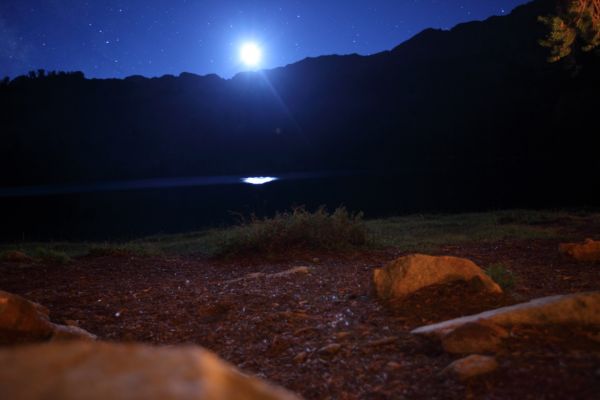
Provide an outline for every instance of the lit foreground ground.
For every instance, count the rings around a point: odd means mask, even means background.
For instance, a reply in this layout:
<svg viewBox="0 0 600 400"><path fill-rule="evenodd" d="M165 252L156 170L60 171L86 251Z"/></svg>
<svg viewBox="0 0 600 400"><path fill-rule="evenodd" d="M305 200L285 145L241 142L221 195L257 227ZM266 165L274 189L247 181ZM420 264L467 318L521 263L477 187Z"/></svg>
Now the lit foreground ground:
<svg viewBox="0 0 600 400"><path fill-rule="evenodd" d="M195 344L208 348L246 372L273 381L309 399L398 398L557 398L595 398L600 391L600 338L596 332L581 328L516 329L511 332L514 337L497 355L499 370L464 383L438 373L458 357L446 354L440 348L409 334L414 327L549 295L600 290L600 263L570 261L557 252L559 243L600 237L600 216L587 213L517 212L455 216L408 217L367 222L371 238L364 248L341 251L296 251L285 254L248 254L227 258L211 258L215 233L152 238L116 246L77 244L43 244L43 248L65 251L72 259L61 259L62 252L24 263L0 262L0 288L46 305L54 322L76 324L108 341L136 341L157 344ZM404 254L416 251L469 258L483 268L494 267L506 288L504 296L479 296L460 284L426 289L400 303L383 304L373 295L372 270ZM310 267L311 273L271 278L260 277L239 279L253 273L275 273L301 266ZM5 246L43 254L38 243Z"/></svg>

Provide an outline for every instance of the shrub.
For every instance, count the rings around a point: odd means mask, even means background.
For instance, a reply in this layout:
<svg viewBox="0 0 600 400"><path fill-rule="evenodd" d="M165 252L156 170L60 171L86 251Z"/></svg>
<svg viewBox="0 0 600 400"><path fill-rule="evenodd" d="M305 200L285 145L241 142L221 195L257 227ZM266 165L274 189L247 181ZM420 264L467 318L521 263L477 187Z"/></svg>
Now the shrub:
<svg viewBox="0 0 600 400"><path fill-rule="evenodd" d="M279 253L294 249L319 250L346 249L365 245L367 240L367 230L362 219L362 213L352 214L343 207L338 208L331 214L322 206L314 212L309 212L303 207L295 208L288 212L278 213L273 217L261 219L253 216L247 221L243 221L240 225L231 229L223 240L218 255L228 255L254 252L263 253Z"/></svg>
<svg viewBox="0 0 600 400"><path fill-rule="evenodd" d="M489 266L485 271L488 276L493 280L500 285L502 289L507 290L513 289L516 283L516 278L513 272L509 270L501 263L494 263Z"/></svg>

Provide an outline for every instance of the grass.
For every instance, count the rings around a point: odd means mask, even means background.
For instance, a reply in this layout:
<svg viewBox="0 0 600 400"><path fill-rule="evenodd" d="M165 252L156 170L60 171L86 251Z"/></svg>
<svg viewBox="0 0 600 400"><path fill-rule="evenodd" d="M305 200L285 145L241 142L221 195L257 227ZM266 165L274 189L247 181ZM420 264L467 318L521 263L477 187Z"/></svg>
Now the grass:
<svg viewBox="0 0 600 400"><path fill-rule="evenodd" d="M103 244L92 244L89 248L87 255L98 257L107 256L151 256L162 255L162 251L159 249L147 244L141 243L137 244L133 242L121 244L101 243Z"/></svg>
<svg viewBox="0 0 600 400"><path fill-rule="evenodd" d="M34 259L38 260L45 263L58 264L66 264L71 262L71 258L68 254L63 251L54 250L42 247L37 247L32 255Z"/></svg>
<svg viewBox="0 0 600 400"><path fill-rule="evenodd" d="M471 242L492 242L505 239L536 239L569 237L560 230L564 228L575 227L588 222L591 217L598 219L596 215L576 216L565 212L516 210L494 212L441 215L414 215L373 220L367 222L367 226L371 234L371 242L377 247L393 247L405 251L414 251L425 252L434 250L442 245L450 245Z"/></svg>
<svg viewBox="0 0 600 400"><path fill-rule="evenodd" d="M487 275L499 285L504 290L510 290L514 288L516 283L516 277L513 272L508 269L501 263L495 263L488 266L485 271Z"/></svg>
<svg viewBox="0 0 600 400"><path fill-rule="evenodd" d="M395 248L402 251L431 252L444 245L479 242L492 242L505 239L559 239L564 241L581 239L572 233L583 227L600 227L600 214L582 212L514 210L482 213L411 215L364 221L361 214L353 214L341 207L329 213L324 207L312 212L299 207L290 211L277 214L270 218L251 217L232 227L172 235L159 235L118 243L72 243L66 242L44 243L25 243L17 245L0 245L0 251L18 250L34 258L66 262L71 258L87 255L98 256L140 256L201 254L207 256L229 256L247 253L256 254L284 253L294 249L321 250L341 250L368 248Z"/></svg>
<svg viewBox="0 0 600 400"><path fill-rule="evenodd" d="M67 264L73 259L65 252L42 246L39 246L24 252L22 249L7 249L0 252L0 261L34 262L40 262L52 264Z"/></svg>

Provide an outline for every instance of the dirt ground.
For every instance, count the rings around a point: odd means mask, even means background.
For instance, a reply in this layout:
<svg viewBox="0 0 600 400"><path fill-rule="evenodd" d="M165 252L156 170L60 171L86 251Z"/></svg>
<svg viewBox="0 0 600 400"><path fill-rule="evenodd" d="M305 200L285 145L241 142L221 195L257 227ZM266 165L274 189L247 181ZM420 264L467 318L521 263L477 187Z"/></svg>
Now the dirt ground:
<svg viewBox="0 0 600 400"><path fill-rule="evenodd" d="M273 381L310 399L442 399L484 398L489 399L593 399L600 393L600 333L578 328L522 329L512 331L514 338L497 356L500 367L497 371L464 384L439 374L456 356L447 355L436 346L411 336L408 331L418 326L548 295L600 290L600 264L570 262L557 254L558 242L553 240L524 240L442 247L436 254L466 257L483 266L501 262L517 276L516 287L506 295L484 298L456 285L428 289L399 304L382 304L373 296L371 280L372 269L403 255L393 250L352 254L300 254L286 261L267 261L249 258L221 261L192 257L85 256L65 265L21 265L0 262L0 289L18 294L49 307L52 321L77 325L108 341L138 341L164 345L191 343L208 348L246 372ZM275 278L259 278L227 282L254 272L275 273L299 266L312 267L312 273Z"/></svg>

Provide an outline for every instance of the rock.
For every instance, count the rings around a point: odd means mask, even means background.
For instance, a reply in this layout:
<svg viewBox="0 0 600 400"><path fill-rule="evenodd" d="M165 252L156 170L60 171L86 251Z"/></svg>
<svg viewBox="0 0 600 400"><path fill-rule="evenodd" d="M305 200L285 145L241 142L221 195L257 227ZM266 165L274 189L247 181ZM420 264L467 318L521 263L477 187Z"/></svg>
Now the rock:
<svg viewBox="0 0 600 400"><path fill-rule="evenodd" d="M47 340L52 336L54 329L53 325L49 319L49 310L37 303L31 302L20 296L5 292L0 290L0 345L23 343L36 341Z"/></svg>
<svg viewBox="0 0 600 400"><path fill-rule="evenodd" d="M305 352L301 352L297 354L293 359L294 362L299 364L304 362L306 359L308 354Z"/></svg>
<svg viewBox="0 0 600 400"><path fill-rule="evenodd" d="M386 364L386 367L390 369L395 370L402 368L402 366L400 363L393 361L391 361Z"/></svg>
<svg viewBox="0 0 600 400"><path fill-rule="evenodd" d="M11 251L7 251L1 254L0 259L0 261L4 261L16 263L26 263L31 262L34 260L33 259L24 253L20 251L13 250Z"/></svg>
<svg viewBox="0 0 600 400"><path fill-rule="evenodd" d="M528 302L488 311L478 314L454 319L431 325L423 326L410 332L416 335L435 337L440 339L456 329L468 323L486 321L506 328L522 325L549 325L572 324L583 326L600 326L600 292L588 292L576 294L552 296L536 299Z"/></svg>
<svg viewBox="0 0 600 400"><path fill-rule="evenodd" d="M42 399L68 400L75 399L101 400L108 399L116 400L201 399L212 400L241 399L298 400L299 397L283 389L244 375L208 351L195 346L162 348L138 344L123 344L96 342L77 342L71 341L39 344L0 349L0 365L10 365L10 368L0 368L0 391L4 398L25 400Z"/></svg>
<svg viewBox="0 0 600 400"><path fill-rule="evenodd" d="M383 346L395 343L398 341L398 337L394 336L389 336L391 337L386 337L376 340L368 342L365 343L364 346L369 347L374 347Z"/></svg>
<svg viewBox="0 0 600 400"><path fill-rule="evenodd" d="M97 337L84 330L77 327L64 326L52 323L49 318L49 310L37 303L29 301L22 297L4 291L0 291L0 345L9 345L36 342L49 340L84 339L92 340Z"/></svg>
<svg viewBox="0 0 600 400"><path fill-rule="evenodd" d="M324 355L333 355L337 353L338 353L342 346L340 344L335 343L331 344L330 344L323 347L318 350L318 353Z"/></svg>
<svg viewBox="0 0 600 400"><path fill-rule="evenodd" d="M509 336L509 332L505 328L485 320L480 321L470 322L458 327L442 337L442 346L446 352L456 354L467 354L497 352L503 339Z"/></svg>
<svg viewBox="0 0 600 400"><path fill-rule="evenodd" d="M92 334L81 328L74 326L62 325L58 325L54 324L54 331L51 337L51 341L74 340L96 340L97 336Z"/></svg>
<svg viewBox="0 0 600 400"><path fill-rule="evenodd" d="M438 257L416 254L398 258L382 268L374 270L373 278L376 291L379 297L385 300L392 298L402 298L427 286L461 280L468 281L476 279L482 283L483 290L490 293L502 293L502 288L486 275L484 271L471 261L466 259L446 256Z"/></svg>
<svg viewBox="0 0 600 400"><path fill-rule="evenodd" d="M465 381L477 376L490 373L494 371L498 368L498 364L495 358L493 357L478 355L471 355L455 361L445 368L441 373L445 375L451 375L462 381Z"/></svg>
<svg viewBox="0 0 600 400"><path fill-rule="evenodd" d="M297 267L284 271L277 273L267 275L267 278L275 278L286 277L290 275L297 274L309 274L310 272L310 268L305 266L300 266L302 267Z"/></svg>
<svg viewBox="0 0 600 400"><path fill-rule="evenodd" d="M563 243L559 245L559 252L577 261L584 262L593 262L600 261L600 241L595 241L591 239L586 239L583 244L573 243Z"/></svg>
<svg viewBox="0 0 600 400"><path fill-rule="evenodd" d="M269 274L264 273L260 272L252 273L246 275L242 277L231 280L224 282L227 284L234 283L245 280L263 278L278 278L287 277L291 275L298 274L309 274L311 270L309 267L301 266L302 267L297 267L277 273Z"/></svg>
<svg viewBox="0 0 600 400"><path fill-rule="evenodd" d="M343 339L349 337L351 334L351 332L347 331L339 331L341 332L336 332L334 335L335 338L339 340L339 339Z"/></svg>

